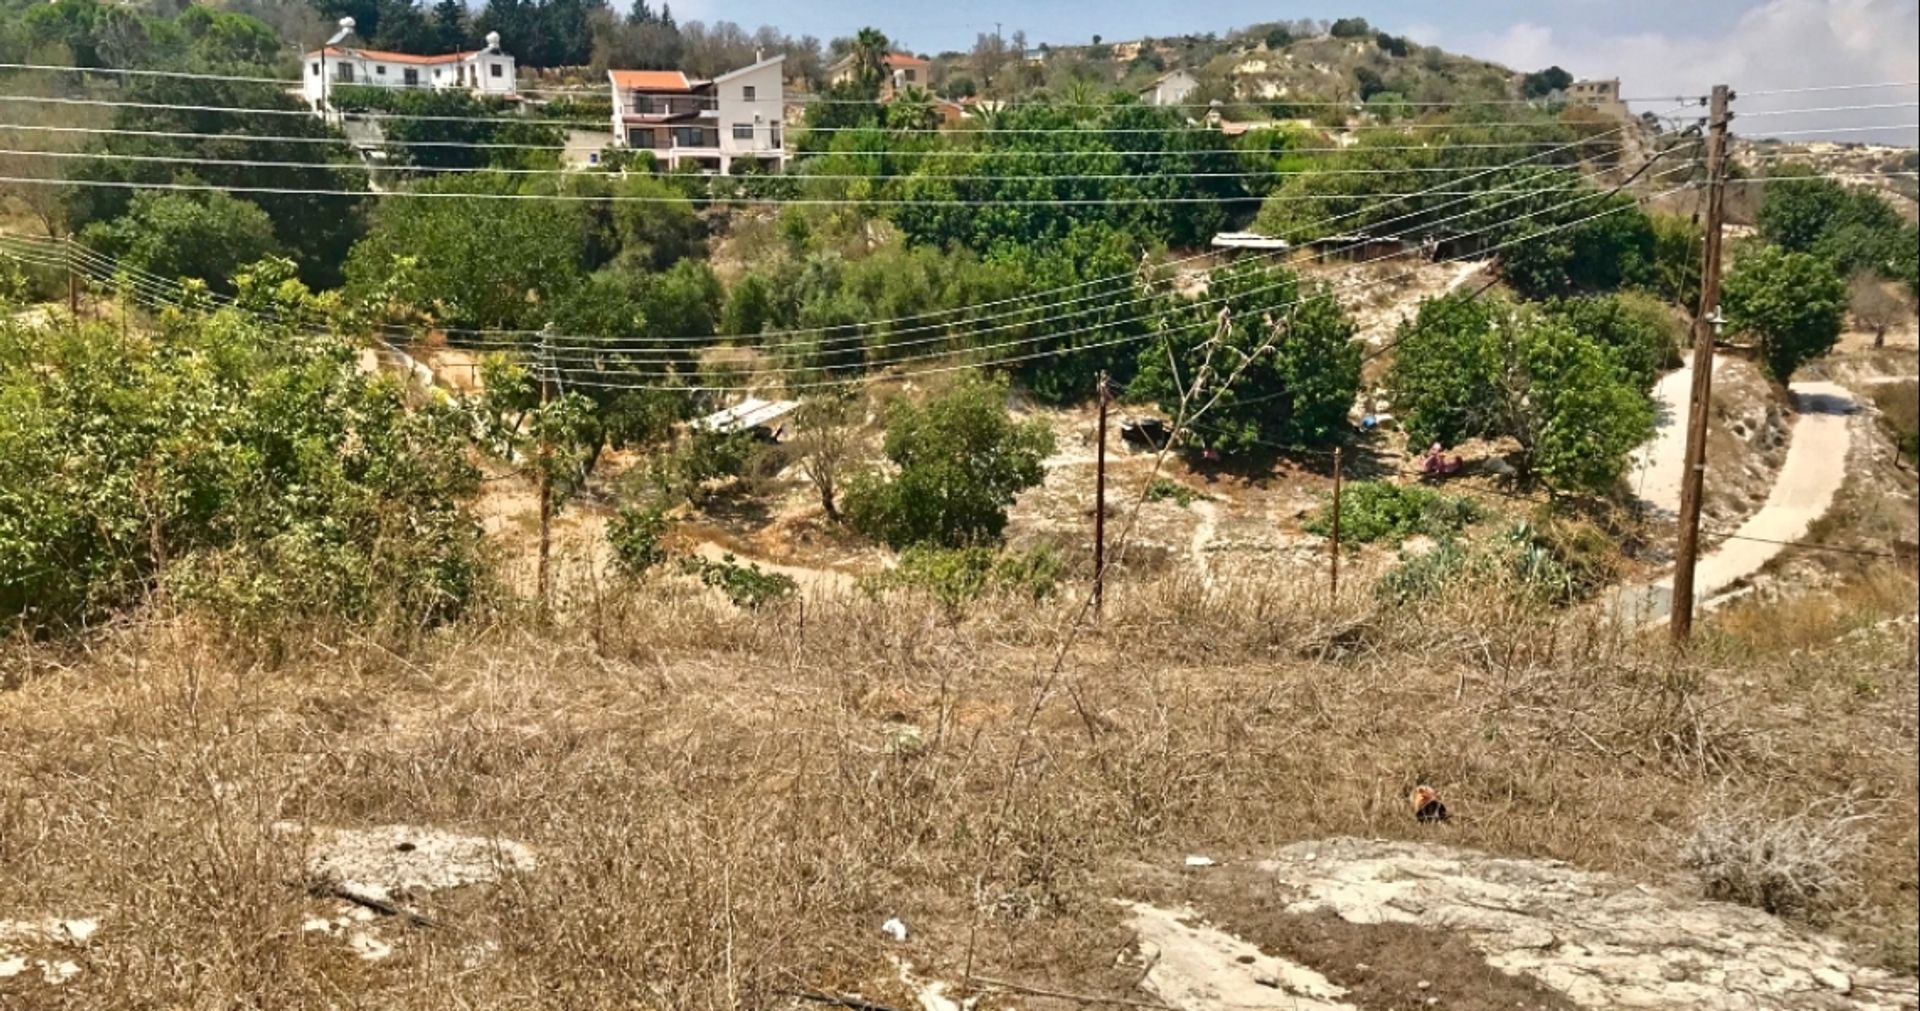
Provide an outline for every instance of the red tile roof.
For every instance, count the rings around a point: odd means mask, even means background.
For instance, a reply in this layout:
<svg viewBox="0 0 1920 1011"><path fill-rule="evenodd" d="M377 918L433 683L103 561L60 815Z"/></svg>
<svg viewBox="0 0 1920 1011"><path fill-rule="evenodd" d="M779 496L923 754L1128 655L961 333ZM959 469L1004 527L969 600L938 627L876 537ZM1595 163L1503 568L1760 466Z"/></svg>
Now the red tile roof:
<svg viewBox="0 0 1920 1011"><path fill-rule="evenodd" d="M890 68L915 67L929 67L929 61L906 53L890 53L887 58L887 63Z"/></svg>
<svg viewBox="0 0 1920 1011"><path fill-rule="evenodd" d="M384 62L427 65L458 62L475 54L474 52L463 52L426 56L388 51L352 48L348 49L329 47L324 50L326 57L352 57Z"/></svg>
<svg viewBox="0 0 1920 1011"><path fill-rule="evenodd" d="M636 70L610 70L609 75L614 87L623 90L690 92L693 87L684 74L678 71Z"/></svg>

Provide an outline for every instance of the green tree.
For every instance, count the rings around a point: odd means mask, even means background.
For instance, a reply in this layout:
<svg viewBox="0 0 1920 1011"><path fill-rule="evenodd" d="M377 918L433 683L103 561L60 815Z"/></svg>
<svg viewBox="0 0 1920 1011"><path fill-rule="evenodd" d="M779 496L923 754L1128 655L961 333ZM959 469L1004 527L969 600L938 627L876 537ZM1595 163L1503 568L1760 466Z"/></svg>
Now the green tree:
<svg viewBox="0 0 1920 1011"><path fill-rule="evenodd" d="M1526 74L1522 83L1522 93L1525 97L1533 99L1544 98L1556 92L1564 92L1573 82L1573 75L1556 65L1542 70Z"/></svg>
<svg viewBox="0 0 1920 1011"><path fill-rule="evenodd" d="M897 471L890 476L874 471L858 476L845 493L846 513L852 525L863 533L898 549L917 544L957 547L997 541L1007 524L1007 511L1020 491L1040 483L1044 476L1042 461L1053 449L1053 436L1043 420L1017 423L1007 415L1005 384L967 377L950 390L921 402L898 401L888 409L884 450Z"/></svg>
<svg viewBox="0 0 1920 1011"><path fill-rule="evenodd" d="M1724 281L1721 306L1730 331L1757 339L1766 371L1783 385L1802 364L1831 350L1842 331L1848 300L1847 284L1829 263L1814 255L1764 247L1741 254Z"/></svg>
<svg viewBox="0 0 1920 1011"><path fill-rule="evenodd" d="M1644 294L1629 292L1615 295L1578 297L1548 302L1543 308L1547 314L1565 323L1576 332L1610 350L1616 362L1642 391L1650 391L1662 370L1677 364L1678 349L1686 327L1662 302Z"/></svg>
<svg viewBox="0 0 1920 1011"><path fill-rule="evenodd" d="M1396 337L1395 362L1386 379L1390 395L1414 445L1435 441L1448 445L1469 438L1512 438L1519 446L1514 460L1523 477L1567 492L1603 492L1624 473L1631 450L1653 434L1653 407L1611 347L1582 335L1565 320L1535 308L1497 305L1459 295L1428 301Z"/></svg>
<svg viewBox="0 0 1920 1011"><path fill-rule="evenodd" d="M1388 395L1412 446L1424 446L1435 441L1449 445L1493 431L1497 422L1493 381L1501 368L1497 345L1489 338L1503 315L1492 302L1460 294L1422 301L1413 320L1402 324L1395 336L1393 365L1387 376Z"/></svg>
<svg viewBox="0 0 1920 1011"><path fill-rule="evenodd" d="M1606 292L1650 280L1657 240L1651 220L1627 195L1619 194L1600 200L1584 200L1555 215L1530 219L1503 238L1505 246L1499 254L1502 274L1509 284L1528 297L1543 298L1586 292Z"/></svg>
<svg viewBox="0 0 1920 1011"><path fill-rule="evenodd" d="M191 278L202 280L221 291L233 291L233 279L241 268L279 250L270 218L256 206L221 193L172 193L148 191L135 194L124 215L108 222L95 222L82 231L80 241L122 261L125 266L173 280Z"/></svg>
<svg viewBox="0 0 1920 1011"><path fill-rule="evenodd" d="M1517 463L1524 476L1535 477L1554 490L1604 493L1625 474L1630 453L1654 434L1654 408L1649 398L1626 377L1612 349L1582 335L1565 322L1546 316L1523 315L1507 331L1505 373L1498 384L1505 432L1521 445Z"/></svg>
<svg viewBox="0 0 1920 1011"><path fill-rule="evenodd" d="M1139 352L1140 371L1133 387L1139 394L1154 398L1169 415L1179 413L1182 399L1205 369L1217 385L1200 387L1196 401L1213 405L1193 432L1196 444L1228 455L1255 451L1258 446L1299 446L1325 443L1339 430L1358 390L1362 349L1354 340L1355 326L1328 291L1303 285L1298 276L1283 267L1249 261L1215 270L1208 281L1206 301L1195 306L1165 334L1166 346L1152 346ZM1224 333L1216 319L1221 298L1229 312ZM1215 387L1237 372L1239 377L1224 391Z"/></svg>
<svg viewBox="0 0 1920 1011"><path fill-rule="evenodd" d="M1702 273L1704 268L1704 237L1700 223L1680 215L1670 214L1654 214L1650 218L1654 236L1652 271L1644 283L1651 292L1690 312L1696 312L1700 303Z"/></svg>
<svg viewBox="0 0 1920 1011"><path fill-rule="evenodd" d="M887 36L876 28L864 27L855 34L850 52L852 58L851 73L852 81L864 89L869 89L876 93L887 79L891 43Z"/></svg>
<svg viewBox="0 0 1920 1011"><path fill-rule="evenodd" d="M411 257L416 265L420 306L437 323L460 326L535 329L551 321L547 303L557 301L582 281L578 258L588 226L581 203L487 198L490 194L519 195L511 180L484 174L428 180L418 187L432 193L473 195L473 199L430 198L396 199L380 202L366 238L354 247L346 265L350 290L363 296L382 289L400 258Z"/></svg>
<svg viewBox="0 0 1920 1011"><path fill-rule="evenodd" d="M398 383L359 374L350 342L272 320L313 318L326 307L292 278L293 264L277 259L241 271L234 281L242 307L211 313L169 310L156 336L125 338L117 327L64 325L41 328L0 321L0 615L34 629L59 629L96 621L157 587L245 632L311 628L315 619L404 628L455 618L484 586L478 527L457 503L477 489L477 475L467 461L466 419L432 402L413 404Z"/></svg>

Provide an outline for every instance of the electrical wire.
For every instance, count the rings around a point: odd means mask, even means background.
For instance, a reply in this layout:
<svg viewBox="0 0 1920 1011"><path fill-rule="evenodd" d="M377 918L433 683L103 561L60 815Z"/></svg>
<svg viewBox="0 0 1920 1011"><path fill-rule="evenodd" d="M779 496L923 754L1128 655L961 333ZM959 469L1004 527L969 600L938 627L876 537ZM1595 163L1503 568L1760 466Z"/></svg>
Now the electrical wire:
<svg viewBox="0 0 1920 1011"><path fill-rule="evenodd" d="M1090 155L1134 157L1153 156L1235 156L1254 153L1232 148L1146 151L1128 150L957 150L880 150L809 153L798 157L960 157L969 158L1014 157L1032 158L1083 157ZM353 141L341 136L292 136L250 133L205 133L186 131L160 131L123 128L0 123L0 129L102 136L135 136L183 139L328 144L347 148L376 143ZM1555 146L1565 142L1557 140L1513 140L1496 142L1445 143L1432 142L1402 145L1373 144L1350 146L1294 147L1261 153L1279 157L1314 156L1341 157L1381 151L1492 150ZM404 148L457 148L483 150L569 151L566 145L465 141L398 140L387 139L377 142L380 146ZM1620 131L1613 130L1584 139L1588 144ZM622 149L636 153L653 153L651 149Z"/></svg>
<svg viewBox="0 0 1920 1011"><path fill-rule="evenodd" d="M991 136L1152 134L1225 136L1208 125L1193 123L1178 127L1119 127L1085 126L1017 128L975 127L945 128L884 128L876 126L800 127L796 131L808 134L879 132L889 135L958 137ZM32 95L0 95L0 103L38 103L55 105L235 115L290 116L312 119L318 115L311 109L265 108ZM468 116L335 110L338 115L371 122L432 122L553 127L598 130L594 122L570 119L546 120L515 116ZM1468 122L1360 124L1342 127L1339 132L1350 133L1366 130L1493 129L1528 129L1567 128L1567 123L1557 119ZM664 119L659 125L673 125Z"/></svg>
<svg viewBox="0 0 1920 1011"><path fill-rule="evenodd" d="M1880 89L1898 87L1920 87L1920 81L1899 81L1893 82L1830 85L1764 90L1741 90L1738 95L1745 98L1794 94L1818 93L1840 91Z"/></svg>
<svg viewBox="0 0 1920 1011"><path fill-rule="evenodd" d="M662 338L642 344L643 349L655 353L665 350L658 345L663 342L675 342L679 340L696 341L710 345L722 340L735 339L762 342L770 336L784 336L795 337L845 329L840 327L829 327L784 331L773 331L750 335L709 336L686 338ZM976 328L973 332L974 337L985 333L1017 327L1033 326L1042 323L1082 316L1093 310L1088 309L1035 320L1028 319L993 327ZM584 344L589 353L601 353L620 350L620 346L627 342L609 342L593 337L568 337L560 339ZM1357 214L1364 213L1375 208L1369 207L1328 218L1307 227L1318 229L1338 223ZM867 334L850 334L842 337L826 337L817 343L821 345L831 345L847 342L866 342ZM1084 283L1076 286L1065 286L1055 291L1070 291L1076 287L1122 280L1130 280L1137 275L1135 271ZM917 331L930 331L942 329L949 323L901 328L888 336L896 336ZM1387 219L1377 224L1389 224L1432 212L1441 208L1437 207L1418 210ZM1106 297L1119 292L1107 292L1055 304L1052 308ZM935 337L929 341L894 341L889 343L889 348L948 340L952 337ZM970 322L983 322L987 319L1020 315L1032 310L1020 309L978 318ZM1471 214L1484 213L1492 208L1480 207L1429 224L1438 224ZM1001 303L1009 303L1043 296L1050 293L1034 293L1002 300ZM544 340L552 340L556 335L546 334L541 331L522 331L509 332L521 335L540 334ZM1135 298L1118 304L1123 305L1150 301L1152 296L1148 295ZM1675 148L1655 155L1649 164L1674 153ZM495 342L495 346L520 347L524 342ZM938 315L965 311L970 307L958 307L953 310L939 310ZM934 314L923 314L919 316L905 317L899 320L882 322L904 322ZM1689 168L1692 164L1684 164L1662 175ZM1524 163L1527 159L1520 161L1496 168L1511 168ZM1460 200L1452 200L1441 203L1440 207L1463 202ZM1528 196L1544 191L1543 189L1522 192ZM1496 203L1494 208L1514 201L1510 199ZM509 331L464 331L469 333L482 332L505 333ZM1262 257L1284 255L1283 250ZM1491 170L1476 173L1476 176L1490 174ZM985 308L996 303L988 303L974 308ZM785 344L792 345L801 342L790 340ZM1200 258L1209 254L1201 254L1188 260ZM1476 191L1470 195L1476 196L1485 191ZM1110 309L1116 306L1109 305L1101 308ZM465 341L470 344L481 342Z"/></svg>
<svg viewBox="0 0 1920 1011"><path fill-rule="evenodd" d="M1047 182L1114 181L1156 178L1195 179L1235 179L1276 177L1423 174L1454 172L1477 167L1499 168L1503 165L1423 166L1399 168L1346 168L1196 172L1178 171L1145 176L1139 173L1012 175L834 174L795 172L781 174L697 177L701 182L744 186L759 183L791 184L815 181L830 181ZM391 172L397 174L467 173L510 176L559 176L579 179L624 178L610 174L594 174L568 168L504 168L492 166L438 166L401 163L377 164L364 161L342 162L298 162L153 155L105 151L58 151L47 149L0 149L0 154L75 159L129 160L154 163L328 171ZM1618 154L1624 147L1610 146L1606 153ZM694 197L675 197L662 200L690 200Z"/></svg>
<svg viewBox="0 0 1920 1011"><path fill-rule="evenodd" d="M867 376L851 379L795 383L783 382L782 387L789 390L828 388L878 381L904 381L920 376L988 366L996 367L1135 343L1148 339L1215 325L1215 320L1208 318L1175 325L1161 330L1063 348L1058 348L976 362ZM744 385L719 386L674 384L627 383L573 378L573 385L598 389L650 390L677 390L711 392L735 392L751 388ZM1481 251L1494 252L1525 242L1531 241L1620 212L1633 205L1628 204L1540 230ZM879 363L883 367L894 367L905 361L919 361L977 354L994 350L996 346L991 345ZM801 368L755 369L739 374L744 380L765 374L808 373L820 370ZM600 370L574 369L535 366L545 374L598 375ZM1226 301L1225 297L1192 303L1169 310L1189 312L1203 306ZM1262 312L1273 312L1310 299L1261 307ZM1666 192L1671 193L1697 185L1689 182ZM1071 333L1047 335L1044 339L1058 339ZM1331 297L1331 292L1321 292L1309 298ZM658 378L661 374L634 374L643 378ZM1388 278L1369 283L1376 285L1400 278Z"/></svg>
<svg viewBox="0 0 1920 1011"><path fill-rule="evenodd" d="M883 373L879 375L833 381L783 384L789 389L828 388L877 381L900 381L919 376L987 366L998 366L1082 352L1104 347L1120 345L1192 329L1197 326L1211 326L1215 323L1209 319L1202 319L1158 331L1073 347L1052 349L1015 356L997 358L989 362L966 363L915 370L902 373ZM736 386L694 386L675 383L669 385L614 383L569 378L575 386L602 389L644 389L675 390L688 392L709 391L731 391L745 388ZM1500 244L1482 252L1495 252L1518 244L1535 240L1621 211L1632 205L1628 204L1544 229ZM583 369L536 365L536 369L547 375L558 377L576 377L582 374L598 374L596 370L591 373ZM958 352L943 353L893 361L889 366L897 366L904 361L953 357L953 353L972 354L995 350L994 345L967 349ZM1226 300L1222 298L1177 307L1166 312L1190 311L1200 306ZM1575 199L1526 217L1565 208L1581 201ZM1318 293L1310 298L1331 297L1331 290ZM1262 310L1270 312L1286 306L1264 306ZM1698 184L1688 183L1667 192L1674 192ZM1053 334L1045 339L1057 339L1069 334ZM788 370L758 370L748 376L766 372ZM1381 284L1393 279L1386 279L1370 283ZM1298 304L1311 299L1302 299L1288 304ZM1023 342L1012 342L1009 347Z"/></svg>
<svg viewBox="0 0 1920 1011"><path fill-rule="evenodd" d="M1854 111L1920 108L1920 102L1901 102L1897 103L1863 104L1857 105L1748 111L1743 110L1738 114L1738 118L1746 119L1788 115L1797 115Z"/></svg>
<svg viewBox="0 0 1920 1011"><path fill-rule="evenodd" d="M70 73L85 75L115 75L262 84L287 89L304 87L304 79L121 68L96 68L25 63L0 63L0 70L15 70ZM1408 100L1396 104L1412 107L1460 108L1507 106L1546 106L1551 104L1538 99ZM1127 101L1115 102L1072 103L1049 100L1019 102L1007 99L1002 105L1013 107L1022 104L1056 108L1127 108L1136 104ZM874 105L879 103L862 99L835 99L799 93L786 93L781 97L784 104ZM605 93L609 85L597 85L590 89L544 88L515 88L513 94L549 94L570 97L598 96ZM1364 103L1338 100L1273 100L1252 101L1244 104L1269 104L1323 108L1360 108ZM1621 98L1623 102L1705 101L1706 95ZM1213 108L1212 101L1139 106L1149 108ZM302 53L303 61L316 56L319 50ZM1879 85L1858 85L1850 87L1867 88ZM1772 94L1789 92L1760 92L1754 94Z"/></svg>

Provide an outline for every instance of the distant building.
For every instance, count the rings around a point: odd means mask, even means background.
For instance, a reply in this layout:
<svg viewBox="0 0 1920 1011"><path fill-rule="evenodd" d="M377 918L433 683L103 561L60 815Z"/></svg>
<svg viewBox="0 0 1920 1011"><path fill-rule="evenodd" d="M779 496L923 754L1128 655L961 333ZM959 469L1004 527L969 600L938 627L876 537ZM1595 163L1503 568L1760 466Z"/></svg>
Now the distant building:
<svg viewBox="0 0 1920 1011"><path fill-rule="evenodd" d="M1178 69L1162 75L1139 93L1145 104L1156 106L1177 106L1185 104L1190 96L1199 86L1199 82L1188 70Z"/></svg>
<svg viewBox="0 0 1920 1011"><path fill-rule="evenodd" d="M707 81L692 80L679 71L610 70L608 74L612 95L612 127L616 144L632 149L652 151L669 170L689 165L729 175L737 162L750 161L777 171L784 169L788 155L784 145L783 56L774 56Z"/></svg>
<svg viewBox="0 0 1920 1011"><path fill-rule="evenodd" d="M931 63L912 54L893 52L884 57L886 76L882 83L880 97L882 101L891 101L897 92L913 88L929 89ZM842 84L851 82L856 78L855 55L849 54L828 68L828 79L831 84Z"/></svg>
<svg viewBox="0 0 1920 1011"><path fill-rule="evenodd" d="M1592 109L1610 117L1626 120L1631 114L1620 96L1620 81L1616 78L1605 80L1579 80L1570 85L1566 93L1568 104Z"/></svg>
<svg viewBox="0 0 1920 1011"><path fill-rule="evenodd" d="M349 47L326 47L306 54L301 94L313 110L320 110L324 95L341 86L366 86L409 89L462 90L478 96L512 97L517 93L516 58L501 51L499 33L488 33L484 50L427 56Z"/></svg>

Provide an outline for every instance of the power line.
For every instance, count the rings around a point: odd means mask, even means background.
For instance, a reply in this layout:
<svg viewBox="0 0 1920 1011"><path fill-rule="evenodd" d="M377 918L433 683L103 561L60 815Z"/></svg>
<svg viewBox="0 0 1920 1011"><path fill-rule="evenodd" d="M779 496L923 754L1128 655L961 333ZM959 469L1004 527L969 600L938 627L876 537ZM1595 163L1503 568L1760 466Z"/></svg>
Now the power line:
<svg viewBox="0 0 1920 1011"><path fill-rule="evenodd" d="M1863 104L1855 105L1751 111L1743 111L1740 117L1748 119L1775 116L1874 110L1905 109L1920 107L1920 102L1902 102L1898 103Z"/></svg>
<svg viewBox="0 0 1920 1011"><path fill-rule="evenodd" d="M801 132L813 134L877 132L894 135L960 138L984 135L1088 135L1141 134L1186 136L1199 135L1227 138L1208 124L1193 123L1171 127L1109 127L1094 125L1023 128L974 127L944 128L893 128L876 126L800 127ZM0 102L239 115L290 116L312 119L318 114L309 109L246 107L54 96L0 95ZM396 121L466 123L555 127L575 129L598 129L592 120L567 119L551 120L516 116L424 114L342 110L338 114L373 122ZM1568 128L1569 124L1557 119L1464 122L1360 124L1342 127L1340 131L1450 129L1455 130Z"/></svg>
<svg viewBox="0 0 1920 1011"><path fill-rule="evenodd" d="M1073 347L1052 349L1005 357L999 357L987 362L972 362L852 379L803 383L783 383L789 389L829 388L873 381L894 381L908 379L918 376L980 367L984 365L1001 366L1132 343L1158 336L1163 337L1169 333L1192 329L1196 326L1213 326L1213 320L1195 320L1151 333L1135 335ZM619 383L571 378L570 382L577 387L605 389L643 389L674 390L688 392L737 390L745 387L692 386L676 383L668 385ZM1567 222L1503 243L1482 252L1494 252L1522 243L1532 241L1599 218L1618 213L1632 205L1622 205L1573 221ZM950 357L954 354L976 354L996 350L996 346L987 346L894 361L891 365L898 366L903 361L927 360ZM599 370L573 369L548 366L546 370L558 377L597 375ZM1187 311L1225 299L1216 299L1190 304L1164 311L1161 315L1179 311ZM1332 297L1330 289L1288 304L1293 305L1316 298ZM1535 213L1529 217L1570 206L1581 201L1577 199ZM1041 339L1058 339L1070 334L1053 334ZM997 346L1004 347L1034 342L1030 340ZM1267 306L1262 309L1270 312L1283 306ZM1136 318L1136 321L1152 318L1153 314ZM1668 192L1674 192L1691 184L1684 184ZM637 378L645 378L643 374L629 374ZM777 370L760 370L750 375ZM1377 284L1386 283L1387 279L1370 283ZM794 371L819 371L810 369Z"/></svg>
<svg viewBox="0 0 1920 1011"><path fill-rule="evenodd" d="M1857 84L1843 84L1764 90L1742 90L1739 97L1748 98L1781 95L1892 88L1897 87L1920 87L1920 81L1901 81Z"/></svg>
<svg viewBox="0 0 1920 1011"><path fill-rule="evenodd" d="M303 79L122 68L95 68L25 63L0 63L0 70L20 70L73 73L84 75L115 75L262 84L291 89L304 86ZM1134 102L1129 94L1127 100L1112 102L1074 103L1049 100L1008 100L1000 104L1010 108L1034 106L1045 108L1212 108L1213 102L1173 103L1150 105ZM1548 106L1552 104L1538 99L1513 99L1406 100L1395 104L1413 107L1465 108L1487 106ZM569 97L599 96L608 92L610 85L598 84L589 89L515 87L514 94L548 94ZM1365 104L1353 101L1267 99L1233 104L1259 104L1330 108L1360 108ZM834 99L805 94L787 93L781 98L785 104L878 105L877 101L854 99ZM1703 95L1623 98L1622 102L1704 101ZM1841 86L1867 88L1882 85ZM1759 92L1754 94L1771 94L1788 92Z"/></svg>
<svg viewBox="0 0 1920 1011"><path fill-rule="evenodd" d="M1034 326L1047 322L1082 317L1098 308L1109 309L1122 305L1138 304L1154 297L1150 294L1133 298L1117 304L1075 311L1038 319L1028 319L990 327L977 328L971 332L973 336L1001 330ZM631 342L612 342L593 337L567 337L566 340L578 342L580 346L575 349L598 360L597 355L621 350L625 347L632 347ZM791 338L811 334L817 334L874 324L850 324L844 327L809 328L801 330L764 332L759 334L730 335L732 339L763 343L767 337L785 335ZM702 336L686 338L661 338L641 343L641 350L654 353L665 353L668 349L659 346L664 343L692 342L696 341L709 345L729 337ZM818 353L822 346L853 342L858 345L853 351L863 351L868 335L855 333L837 337L829 336L816 341L811 349ZM1488 211L1521 198L1517 197L1501 201L1489 207L1480 207L1428 223L1429 226ZM1439 207L1413 211L1387 219L1379 224L1389 224L1432 212L1448 205L1460 203L1463 199L1454 199L1442 203ZM935 331L952 324L931 324L901 328L887 336L896 337L906 333ZM1136 276L1135 271L1125 274L1083 283L1077 286L1065 286L1057 291L1069 291L1076 287L1129 279ZM1373 208L1363 208L1346 214L1336 215L1307 227L1317 228L1333 224L1356 214L1364 213ZM910 345L940 342L951 339L950 335L925 340L905 341L889 341L888 348L896 348ZM997 313L975 319L969 322L983 322L988 319L1019 315L1032 310L1020 309ZM1104 298L1121 292L1107 292L1069 300L1065 304L1072 304ZM1034 293L1029 295L1002 300L1000 304L1010 303L1029 298L1041 297L1048 293ZM485 332L531 334L537 331L464 331L468 333ZM941 310L936 312L942 315L966 311L968 307L959 307L953 310ZM1137 322L1140 317L1115 321L1110 321L1105 325L1117 325L1128 322ZM495 346L518 347L520 342L494 342ZM1648 165L1674 152L1670 150L1655 155ZM1661 174L1667 175L1686 169L1688 165L1682 165ZM924 314L916 317L906 317L900 320L882 322L903 322L933 314ZM677 360L670 359L646 364L676 364ZM1548 190L1523 191L1523 196L1530 196ZM798 340L790 339L783 344L790 346L801 344ZM541 331L543 340L552 340L555 336ZM463 344L486 343L468 340ZM1275 252L1264 256L1277 256L1282 254ZM1491 174L1489 170L1475 175ZM997 303L989 303L976 309L986 307ZM1480 195L1476 192L1470 195ZM1188 259L1201 258L1197 256Z"/></svg>
<svg viewBox="0 0 1920 1011"><path fill-rule="evenodd" d="M1216 325L1211 318L1191 321L1154 332L1007 357L997 357L983 363L971 363L917 370L891 375L884 373L859 379L800 383L782 383L783 388L791 390L834 387L875 380L901 380L923 375L977 367L983 365L1000 366L1140 342L1158 336ZM576 378L570 380L574 385L602 389L656 389L702 391L731 391L751 388L743 386L698 386L619 383L602 380L584 380ZM1495 246L1481 252L1493 252L1562 231L1624 210L1629 204L1541 230ZM954 355L972 355L995 350L994 345L880 363L883 367L910 360L916 361L950 357ZM768 374L809 373L821 370L805 368L751 370L741 374L747 378ZM1173 308L1166 312L1189 312L1197 308L1226 301L1224 297L1219 299L1205 300ZM1270 312L1317 298L1331 297L1331 292L1321 292L1295 302L1261 307L1262 311ZM553 370L556 374L581 375L599 375L601 370L573 369L558 367ZM1056 339L1072 334L1054 334L1039 339ZM633 374L645 378L657 378L660 374ZM1376 286L1392 279L1369 282ZM1259 290L1268 290L1282 285L1273 285ZM1670 193L1693 185L1685 184ZM1566 204L1548 210L1562 209Z"/></svg>
<svg viewBox="0 0 1920 1011"><path fill-rule="evenodd" d="M1233 148L1213 148L1182 150L1113 150L1101 148L1036 150L980 149L913 150L899 149L813 152L795 157L840 157L905 158L959 157L966 158L1016 157L1034 159L1098 156L1147 157L1235 157L1243 155L1352 157L1373 152L1412 151L1508 150L1518 148L1560 146L1566 142L1551 139L1459 143L1437 142L1401 145L1373 144L1343 146L1291 147L1260 152ZM456 148L480 150L519 150L561 152L572 150L568 145L444 140L408 140L354 141L342 136L295 136L249 133L207 133L187 131L161 131L124 128L0 123L0 129L102 136L137 136L157 138L326 144L349 148L375 145L404 148ZM1592 143L1621 131L1616 129L1584 138L1581 143ZM636 155L655 153L653 149L620 149Z"/></svg>
<svg viewBox="0 0 1920 1011"><path fill-rule="evenodd" d="M1071 290L1075 288L1118 281L1129 280L1137 275L1137 271L1130 272L1075 285L1066 286L1047 292L1039 292L1002 300L971 308L984 308L999 304L1007 304ZM763 339L769 336L798 336L821 333L838 328L831 327L827 328L810 328L798 330L766 332L756 335L735 335L743 339ZM956 312L966 311L968 307L959 307L953 310L939 310L929 313L882 322L896 323L938 315L950 315ZM1319 228L1334 224L1363 211L1363 210L1332 216L1305 227ZM864 340L864 335L852 335L847 337L837 338L827 337L821 343L834 344L844 341L857 341ZM1023 309L1010 311L976 319L975 322L993 318L1015 315L1028 311ZM509 332L520 335L527 335L540 331L480 331L466 330L458 332L471 333L490 332L505 333ZM1068 304L1100 298L1112 293L1104 293L1100 295L1086 296L1078 299L1068 300ZM915 330L927 330L938 329L940 326L921 326L901 330L896 332L911 332ZM1516 166L1543 155L1534 155L1527 159L1521 159L1506 166L1495 167L1500 168ZM1173 265L1205 257L1212 254L1199 254L1180 261L1174 261ZM687 339L709 342L718 338L701 337ZM1038 321L1023 321L1020 325L1031 325L1035 323L1048 321L1043 319ZM1489 174L1489 172L1479 172L1472 176L1464 177L1461 181L1481 175ZM1404 219L1406 214L1398 217L1389 219L1386 223ZM1461 202L1458 200L1445 201L1441 206ZM543 338L553 336L543 333ZM451 328L442 332L454 332ZM517 344L509 344L506 346L517 346ZM1064 316L1056 318L1068 318ZM581 338L588 340L592 338Z"/></svg>
<svg viewBox="0 0 1920 1011"><path fill-rule="evenodd" d="M1111 181L1157 179L1232 179L1307 176L1342 176L1446 173L1481 167L1498 168L1505 165L1467 165L1459 166L1413 166L1401 168L1345 168L1203 172L1177 171L1144 176L1139 173L1014 175L837 174L795 172L782 174L692 177L703 183L743 185L762 183L793 184L812 181L1034 182ZM341 162L302 162L222 159L188 156L152 155L105 151L58 151L47 149L0 149L0 154L76 159L126 160L159 163L304 170L410 173L462 173L513 176L560 176L585 179L606 178L612 180L626 177L567 168L504 168L492 166L440 166L403 163L376 164L363 161ZM1619 153L1624 147L1610 146L1607 153ZM692 200L697 197L662 198ZM675 184L691 180L672 179Z"/></svg>

